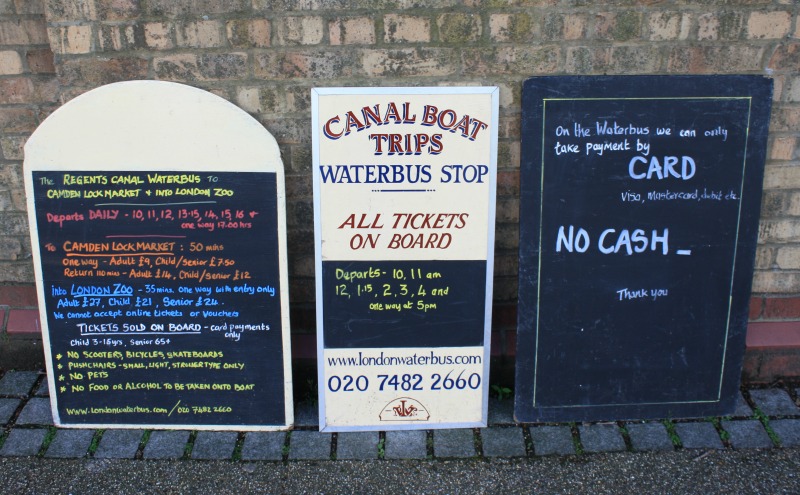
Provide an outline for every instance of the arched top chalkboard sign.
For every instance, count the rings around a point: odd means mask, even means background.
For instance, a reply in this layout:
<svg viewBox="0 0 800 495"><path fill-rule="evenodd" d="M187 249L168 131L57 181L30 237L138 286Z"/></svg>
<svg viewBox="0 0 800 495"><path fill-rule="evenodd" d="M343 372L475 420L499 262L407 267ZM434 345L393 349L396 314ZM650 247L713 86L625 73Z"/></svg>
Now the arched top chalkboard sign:
<svg viewBox="0 0 800 495"><path fill-rule="evenodd" d="M254 118L228 101L204 90L177 83L158 81L128 81L111 84L94 89L71 100L48 117L30 138L25 147L25 166L37 169L68 163L80 163L81 168L102 170L109 167L135 167L140 170L227 170L235 160L236 170L269 171L283 174L279 148L273 136Z"/></svg>
<svg viewBox="0 0 800 495"><path fill-rule="evenodd" d="M214 94L182 84L153 81L129 81L102 86L73 99L48 117L26 143L24 168L34 263L53 416L56 425L71 427L172 428L247 430L287 429L293 423L289 332L284 173L278 146L272 135L249 114Z"/></svg>

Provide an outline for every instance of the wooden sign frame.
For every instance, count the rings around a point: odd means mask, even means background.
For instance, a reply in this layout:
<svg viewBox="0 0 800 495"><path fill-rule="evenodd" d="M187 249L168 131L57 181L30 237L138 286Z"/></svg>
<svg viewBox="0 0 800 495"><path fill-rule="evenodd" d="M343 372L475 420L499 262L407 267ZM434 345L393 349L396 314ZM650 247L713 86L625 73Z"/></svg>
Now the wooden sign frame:
<svg viewBox="0 0 800 495"><path fill-rule="evenodd" d="M497 87L319 88L312 90L313 173L314 184L319 405L321 431L398 430L486 426L487 419L495 210L498 98Z"/></svg>

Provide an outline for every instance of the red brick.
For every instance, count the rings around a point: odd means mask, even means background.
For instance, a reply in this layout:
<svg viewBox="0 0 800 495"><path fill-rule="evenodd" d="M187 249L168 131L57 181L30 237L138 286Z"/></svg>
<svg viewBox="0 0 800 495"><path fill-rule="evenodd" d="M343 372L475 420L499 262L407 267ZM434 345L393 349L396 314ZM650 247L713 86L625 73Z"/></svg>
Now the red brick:
<svg viewBox="0 0 800 495"><path fill-rule="evenodd" d="M800 319L800 297L786 297L784 298L765 298L764 302L763 317L765 319Z"/></svg>
<svg viewBox="0 0 800 495"><path fill-rule="evenodd" d="M54 59L53 51L49 49L38 49L28 50L26 54L26 58L29 70L35 74L55 74Z"/></svg>
<svg viewBox="0 0 800 495"><path fill-rule="evenodd" d="M27 77L16 77L14 78L0 79L0 104L21 104L31 102L34 98L34 86L32 81Z"/></svg>
<svg viewBox="0 0 800 495"><path fill-rule="evenodd" d="M517 322L517 304L495 304L492 310L492 328L516 328Z"/></svg>
<svg viewBox="0 0 800 495"><path fill-rule="evenodd" d="M38 309L11 309L9 312L7 327L7 334L11 335L20 334L37 334L41 333L41 328L39 318L39 313Z"/></svg>
<svg viewBox="0 0 800 495"><path fill-rule="evenodd" d="M800 66L800 43L796 42L786 42L779 45L772 55L768 64L768 68L775 70L782 70L797 71Z"/></svg>
<svg viewBox="0 0 800 495"><path fill-rule="evenodd" d="M0 305L9 306L13 308L36 306L38 304L36 287L32 285L7 285L5 286L0 286Z"/></svg>
<svg viewBox="0 0 800 495"><path fill-rule="evenodd" d="M764 297L751 297L749 309L749 320L756 320L761 318L763 310L764 304Z"/></svg>
<svg viewBox="0 0 800 495"><path fill-rule="evenodd" d="M148 73L148 60L136 57L124 57L106 58L93 57L89 58L64 59L60 65L60 82L65 86L77 85L82 86L95 87L119 81L139 79L145 79Z"/></svg>
<svg viewBox="0 0 800 495"><path fill-rule="evenodd" d="M497 196L515 196L519 195L519 171L499 171L497 174Z"/></svg>
<svg viewBox="0 0 800 495"><path fill-rule="evenodd" d="M28 108L17 108L0 108L0 130L11 133L29 132L33 132L37 126L37 120L35 112Z"/></svg>
<svg viewBox="0 0 800 495"><path fill-rule="evenodd" d="M747 346L743 366L743 381L751 383L770 383L782 379L797 379L800 375L800 322L756 322L748 324L747 337Z"/></svg>

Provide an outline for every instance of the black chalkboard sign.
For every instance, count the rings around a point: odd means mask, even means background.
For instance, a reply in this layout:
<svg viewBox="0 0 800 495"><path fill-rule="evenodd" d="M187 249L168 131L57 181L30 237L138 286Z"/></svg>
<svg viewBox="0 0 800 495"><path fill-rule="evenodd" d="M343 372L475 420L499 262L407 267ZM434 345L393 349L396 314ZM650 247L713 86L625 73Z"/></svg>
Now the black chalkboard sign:
<svg viewBox="0 0 800 495"><path fill-rule="evenodd" d="M519 315L515 414L518 421L559 421L699 416L732 412L736 396L743 354L759 212L772 85L769 79L753 76L604 76L533 78L526 81L523 90Z"/></svg>
<svg viewBox="0 0 800 495"><path fill-rule="evenodd" d="M284 380L283 344L278 250L276 173L244 172L208 173L115 171L102 172L84 171L33 171L32 180L49 340L58 417L63 425L285 425Z"/></svg>

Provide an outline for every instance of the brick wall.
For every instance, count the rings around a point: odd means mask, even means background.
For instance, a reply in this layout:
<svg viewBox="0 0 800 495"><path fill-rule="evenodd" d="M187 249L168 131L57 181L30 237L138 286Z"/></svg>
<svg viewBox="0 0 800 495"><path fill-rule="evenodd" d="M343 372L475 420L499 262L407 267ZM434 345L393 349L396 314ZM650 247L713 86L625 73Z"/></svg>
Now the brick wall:
<svg viewBox="0 0 800 495"><path fill-rule="evenodd" d="M3 151L0 203L0 283L33 283L21 174L22 142L55 105L99 85L127 79L156 79L186 83L212 91L251 113L277 138L282 150L287 176L290 275L293 325L300 331L313 330L313 223L311 175L310 88L317 86L498 85L501 89L495 294L498 353L512 352L515 302L517 297L520 91L522 80L534 75L577 74L767 74L776 81L753 301L752 319L763 322L800 320L800 17L796 0L707 0L703 1L613 0L600 5L581 0L0 0L0 142Z"/></svg>

